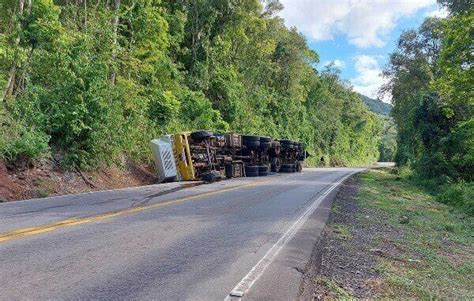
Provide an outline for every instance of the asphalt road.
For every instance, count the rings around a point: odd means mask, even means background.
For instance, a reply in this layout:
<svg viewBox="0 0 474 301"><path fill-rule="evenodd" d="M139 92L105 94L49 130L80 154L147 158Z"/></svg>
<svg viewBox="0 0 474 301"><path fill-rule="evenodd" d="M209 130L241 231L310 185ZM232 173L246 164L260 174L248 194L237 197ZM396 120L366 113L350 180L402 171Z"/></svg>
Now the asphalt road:
<svg viewBox="0 0 474 301"><path fill-rule="evenodd" d="M163 185L155 185L146 187L0 204L0 300L31 299L107 299L212 300L239 299L240 294L245 299L295 299L299 292L302 274L327 216L331 199L337 190L338 183L350 174L362 169L335 168L331 169L306 169L300 174L281 174L260 178L244 178L180 189L171 185L167 193L163 193Z"/></svg>

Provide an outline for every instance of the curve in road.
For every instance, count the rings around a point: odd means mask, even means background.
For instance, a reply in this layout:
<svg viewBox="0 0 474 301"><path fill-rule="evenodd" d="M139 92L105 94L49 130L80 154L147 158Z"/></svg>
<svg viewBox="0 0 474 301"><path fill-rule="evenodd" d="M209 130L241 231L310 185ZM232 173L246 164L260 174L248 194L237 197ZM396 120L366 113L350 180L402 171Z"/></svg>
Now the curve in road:
<svg viewBox="0 0 474 301"><path fill-rule="evenodd" d="M0 244L0 299L154 299L223 300L231 291L234 296L245 294L246 299L274 298L279 299L293 299L297 296L302 269L307 262L319 230L324 226L324 212L328 210L328 204L322 207L342 179L362 169L335 168L331 169L306 169L303 173L254 179L243 178L190 188L158 196L151 187L74 196L0 204L0 233L5 237L25 228L36 229L64 221L72 220L72 225L56 227L52 230L6 239Z"/></svg>

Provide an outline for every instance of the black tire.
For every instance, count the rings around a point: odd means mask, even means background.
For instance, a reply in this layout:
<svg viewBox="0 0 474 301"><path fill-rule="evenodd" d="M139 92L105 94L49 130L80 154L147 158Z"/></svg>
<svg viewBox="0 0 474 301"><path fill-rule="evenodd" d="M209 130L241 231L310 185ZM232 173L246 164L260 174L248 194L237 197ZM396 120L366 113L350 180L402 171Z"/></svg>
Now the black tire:
<svg viewBox="0 0 474 301"><path fill-rule="evenodd" d="M268 176L268 172L263 172L265 173L259 173L259 176Z"/></svg>
<svg viewBox="0 0 474 301"><path fill-rule="evenodd" d="M270 170L272 171L270 172L280 172L281 169L279 165L272 163L271 166Z"/></svg>
<svg viewBox="0 0 474 301"><path fill-rule="evenodd" d="M261 173L268 173L268 166L266 165L259 165L258 168L258 172Z"/></svg>
<svg viewBox="0 0 474 301"><path fill-rule="evenodd" d="M259 142L266 142L270 143L272 141L271 137L269 137L261 136L259 140L261 141Z"/></svg>
<svg viewBox="0 0 474 301"><path fill-rule="evenodd" d="M260 136L246 135L242 135L242 140L251 141L260 141Z"/></svg>
<svg viewBox="0 0 474 301"><path fill-rule="evenodd" d="M225 173L227 178L233 178L234 176L233 168L232 164L229 164L225 165Z"/></svg>
<svg viewBox="0 0 474 301"><path fill-rule="evenodd" d="M259 175L259 173L257 172L249 172L247 173L246 171L246 177L258 177Z"/></svg>
<svg viewBox="0 0 474 301"><path fill-rule="evenodd" d="M201 141L210 137L213 136L213 133L209 131L201 130L200 131L192 132L190 135L193 140L197 141Z"/></svg>
<svg viewBox="0 0 474 301"><path fill-rule="evenodd" d="M263 149L267 149L271 147L271 142L264 142L260 141L260 148Z"/></svg>
<svg viewBox="0 0 474 301"><path fill-rule="evenodd" d="M294 144L290 142L281 142L281 148L284 149L292 149L294 148Z"/></svg>
<svg viewBox="0 0 474 301"><path fill-rule="evenodd" d="M294 172L295 168L294 164L282 164L281 169L280 167L280 172L289 173L290 173Z"/></svg>
<svg viewBox="0 0 474 301"><path fill-rule="evenodd" d="M201 178L204 182L211 183L221 180L221 176L216 172L212 171L211 172L203 174L201 177Z"/></svg>
<svg viewBox="0 0 474 301"><path fill-rule="evenodd" d="M260 147L260 141L250 140L243 140L242 143L244 146L249 147L256 148Z"/></svg>
<svg viewBox="0 0 474 301"><path fill-rule="evenodd" d="M281 144L292 144L294 143L290 140L282 139L283 140L279 140Z"/></svg>
<svg viewBox="0 0 474 301"><path fill-rule="evenodd" d="M248 173L254 173L254 172L258 173L259 171L259 166L255 165L250 165L245 167L245 171L246 175Z"/></svg>

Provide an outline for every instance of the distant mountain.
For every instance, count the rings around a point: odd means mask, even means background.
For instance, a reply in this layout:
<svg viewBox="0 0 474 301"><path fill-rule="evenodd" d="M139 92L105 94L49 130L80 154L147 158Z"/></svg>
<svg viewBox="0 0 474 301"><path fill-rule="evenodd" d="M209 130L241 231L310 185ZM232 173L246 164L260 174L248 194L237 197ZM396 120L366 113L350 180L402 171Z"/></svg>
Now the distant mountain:
<svg viewBox="0 0 474 301"><path fill-rule="evenodd" d="M389 116L390 112L393 106L389 104L377 99L373 99L361 94L360 95L364 103L368 106L371 111L376 113L380 115Z"/></svg>

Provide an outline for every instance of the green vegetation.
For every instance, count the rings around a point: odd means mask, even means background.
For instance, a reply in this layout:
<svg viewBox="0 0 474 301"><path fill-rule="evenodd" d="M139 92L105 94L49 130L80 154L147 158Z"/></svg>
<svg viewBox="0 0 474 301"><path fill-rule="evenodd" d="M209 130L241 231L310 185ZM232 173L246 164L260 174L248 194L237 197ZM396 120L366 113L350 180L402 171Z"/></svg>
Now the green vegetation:
<svg viewBox="0 0 474 301"><path fill-rule="evenodd" d="M377 297L402 299L409 298L436 299L474 299L472 276L474 272L474 255L472 251L474 246L474 218L457 209L449 207L436 201L434 197L415 185L406 172L398 174L395 169L373 170L359 175L362 182L358 195L358 199L364 207L374 210L382 219L373 218L369 219L361 217L365 222L385 224L384 229L388 225L396 235L376 234L380 235L379 239L374 239L372 247L395 252L381 257L382 263L377 266L377 270L384 276L382 285L383 289Z"/></svg>
<svg viewBox="0 0 474 301"><path fill-rule="evenodd" d="M136 162L146 162L152 159L147 141L164 133L203 128L267 135L304 141L312 155L312 164L354 165L377 161L381 123L375 114L369 112L357 93L353 92L348 84L340 79L338 71L329 67L321 73L314 68L319 56L309 48L303 36L294 29L288 29L276 14L282 7L278 0L261 1L257 0L190 0L168 1L154 0L74 1L52 0L2 0L0 4L0 48L1 126L0 155L6 160L12 161L22 157L35 158L49 151L58 154L63 166L84 168L113 163L124 156ZM26 141L33 141L32 149L25 150ZM19 125L25 129L16 130Z"/></svg>
<svg viewBox="0 0 474 301"><path fill-rule="evenodd" d="M352 300L356 299L351 295L351 293L346 290L342 287L335 281L326 277L322 276L319 276L315 281L315 285L325 288L328 292L331 292L326 296L324 296L326 301L327 300Z"/></svg>
<svg viewBox="0 0 474 301"><path fill-rule="evenodd" d="M393 162L397 151L397 139L396 141L397 134L396 127L390 115L392 109L391 105L382 101L378 99L373 99L366 96L360 94L361 99L367 106L369 110L377 114L383 123L383 128L379 145L379 162Z"/></svg>
<svg viewBox="0 0 474 301"><path fill-rule="evenodd" d="M373 99L368 97L361 94L360 94L362 101L368 106L369 110L370 110L375 113L386 117L390 116L390 114L392 107L391 105L382 101L378 99Z"/></svg>
<svg viewBox="0 0 474 301"><path fill-rule="evenodd" d="M380 155L379 162L393 162L395 158L397 151L397 133L396 126L392 118L383 118L384 124L381 138L379 146L379 151Z"/></svg>
<svg viewBox="0 0 474 301"><path fill-rule="evenodd" d="M332 225L332 230L336 235L339 239L346 240L352 239L351 238L352 236L350 230L347 225L339 224L334 224L336 225Z"/></svg>
<svg viewBox="0 0 474 301"><path fill-rule="evenodd" d="M472 88L474 84L472 42L474 31L474 11L471 5L464 5L468 2L444 0L439 2L450 9L450 15L447 19L427 18L419 29L406 31L400 36L397 49L391 54L390 63L384 74L390 79L384 90L392 93L394 106L392 112L398 133L397 139L398 145L395 161L400 166L408 166L414 169L416 180L431 191L441 193L440 200L447 203L467 208L466 201L445 200L447 197L456 195L459 200L471 197L474 175L474 97ZM457 187L449 188L456 183L460 183Z"/></svg>

